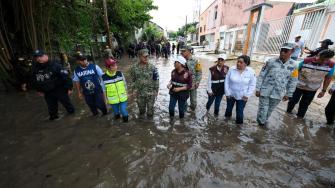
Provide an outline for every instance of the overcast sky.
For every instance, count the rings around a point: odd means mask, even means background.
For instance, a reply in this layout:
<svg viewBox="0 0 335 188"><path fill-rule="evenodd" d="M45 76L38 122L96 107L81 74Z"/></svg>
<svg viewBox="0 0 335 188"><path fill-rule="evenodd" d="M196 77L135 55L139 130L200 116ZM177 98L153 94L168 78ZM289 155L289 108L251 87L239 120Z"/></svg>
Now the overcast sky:
<svg viewBox="0 0 335 188"><path fill-rule="evenodd" d="M149 13L153 17L152 21L156 23L165 29L170 30L176 30L185 24L186 20L186 14L189 23L193 22L193 12L198 2L200 2L201 13L215 0L154 0L154 5L158 6L158 10L154 10ZM271 0L269 1L286 2L296 2L303 3L310 2L314 2L317 0Z"/></svg>
<svg viewBox="0 0 335 188"><path fill-rule="evenodd" d="M156 23L165 29L170 30L176 30L185 24L186 20L186 14L187 16L188 23L193 22L193 12L196 6L197 1L199 1L201 5L201 12L205 10L214 0L154 0L154 5L158 6L158 10L151 11L150 14L153 18L152 21Z"/></svg>

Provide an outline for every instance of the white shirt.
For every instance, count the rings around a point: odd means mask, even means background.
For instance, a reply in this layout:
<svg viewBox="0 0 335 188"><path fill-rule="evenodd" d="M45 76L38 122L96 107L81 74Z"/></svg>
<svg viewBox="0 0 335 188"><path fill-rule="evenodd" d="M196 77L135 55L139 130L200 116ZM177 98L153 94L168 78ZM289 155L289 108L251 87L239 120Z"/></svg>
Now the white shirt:
<svg viewBox="0 0 335 188"><path fill-rule="evenodd" d="M252 68L248 67L241 73L240 72L236 67L236 65L229 69L229 70L225 80L225 95L234 97L237 100L241 100L243 96L247 97L249 98L253 93L255 89L256 85L256 78L254 70Z"/></svg>

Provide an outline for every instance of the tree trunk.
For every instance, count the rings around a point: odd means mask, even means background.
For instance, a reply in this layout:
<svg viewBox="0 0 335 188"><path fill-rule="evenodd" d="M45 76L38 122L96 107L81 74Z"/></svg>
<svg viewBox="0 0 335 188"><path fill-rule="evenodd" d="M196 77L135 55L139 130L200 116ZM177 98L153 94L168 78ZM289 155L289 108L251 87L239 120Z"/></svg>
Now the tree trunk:
<svg viewBox="0 0 335 188"><path fill-rule="evenodd" d="M107 42L109 46L113 53L113 51L114 51L112 42L112 38L111 33L109 28L109 24L107 10L107 4L106 0L102 0L103 2L104 18L105 27L107 34Z"/></svg>

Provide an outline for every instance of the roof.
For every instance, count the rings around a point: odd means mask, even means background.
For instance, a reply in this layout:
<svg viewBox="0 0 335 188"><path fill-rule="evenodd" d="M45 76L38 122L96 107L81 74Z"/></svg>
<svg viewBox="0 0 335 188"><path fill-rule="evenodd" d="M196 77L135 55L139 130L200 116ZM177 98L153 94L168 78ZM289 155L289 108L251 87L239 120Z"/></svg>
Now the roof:
<svg viewBox="0 0 335 188"><path fill-rule="evenodd" d="M251 11L261 8L263 6L273 8L273 5L268 3L262 3L258 4L244 10L244 12Z"/></svg>
<svg viewBox="0 0 335 188"><path fill-rule="evenodd" d="M335 0L327 0L321 3L313 4L309 6L299 9L295 10L294 13L295 14L297 14L311 11L312 10L316 10L325 8L329 5L331 5L335 4Z"/></svg>

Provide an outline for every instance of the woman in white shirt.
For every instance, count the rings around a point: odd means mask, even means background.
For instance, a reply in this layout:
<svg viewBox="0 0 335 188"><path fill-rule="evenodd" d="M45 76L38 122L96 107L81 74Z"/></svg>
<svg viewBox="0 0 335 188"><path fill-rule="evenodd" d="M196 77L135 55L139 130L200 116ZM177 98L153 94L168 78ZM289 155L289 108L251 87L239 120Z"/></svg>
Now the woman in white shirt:
<svg viewBox="0 0 335 188"><path fill-rule="evenodd" d="M247 66L250 65L250 56L242 55L238 57L236 66L231 67L229 70L225 80L225 93L227 100L227 106L225 114L225 117L231 117L233 108L236 102L236 124L243 124L243 113L246 102L253 93L255 89L256 85L256 78L254 70L250 67Z"/></svg>

